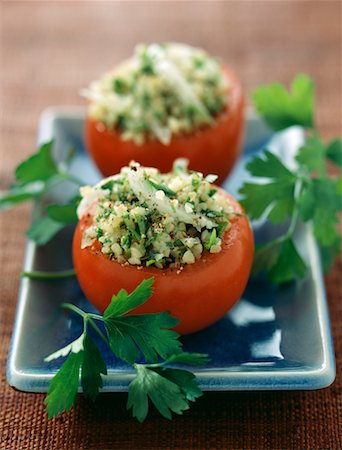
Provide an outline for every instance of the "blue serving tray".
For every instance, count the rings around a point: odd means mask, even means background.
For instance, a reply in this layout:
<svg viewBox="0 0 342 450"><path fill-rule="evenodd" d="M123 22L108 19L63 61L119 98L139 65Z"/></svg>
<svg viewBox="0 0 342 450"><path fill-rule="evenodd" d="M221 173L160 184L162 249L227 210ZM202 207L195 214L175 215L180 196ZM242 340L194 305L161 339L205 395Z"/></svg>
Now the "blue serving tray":
<svg viewBox="0 0 342 450"><path fill-rule="evenodd" d="M311 230L308 226L300 225L296 232L296 239L301 253L307 262L308 270L306 278L300 282L277 288L261 280L250 281L241 300L223 319L205 330L182 338L185 350L210 354L211 360L206 366L195 368L195 373L203 390L276 390L317 389L330 385L335 377L335 364L323 277L318 251ZM93 310L74 279L61 282L48 282L22 279L20 287L18 306L7 366L7 378L10 385L20 390L31 392L46 392L50 381L62 363L61 359L46 364L43 358L80 336L82 330L81 320L72 313L59 308L62 302L72 302L88 310ZM72 172L91 184L99 180L100 175L84 151L83 134L84 108L50 108L42 114L39 130L39 143L55 138L55 158L61 158L71 145L77 149L77 155L71 167ZM266 146L281 157L286 164L293 165L293 155L303 140L303 131L298 127L273 135L254 113L249 112L246 117L246 131L244 151L232 174L223 186L235 196L242 182L249 177L243 168L248 158ZM45 246L39 247L28 241L24 265L24 270L60 270L72 267L71 253L72 227L64 230ZM132 368L115 358L103 347L108 365L108 376L104 377L104 391L125 391L133 376ZM267 239L279 232L280 228L264 222L254 223L255 239ZM72 193L72 186L67 183L52 194L54 201L65 201Z"/></svg>

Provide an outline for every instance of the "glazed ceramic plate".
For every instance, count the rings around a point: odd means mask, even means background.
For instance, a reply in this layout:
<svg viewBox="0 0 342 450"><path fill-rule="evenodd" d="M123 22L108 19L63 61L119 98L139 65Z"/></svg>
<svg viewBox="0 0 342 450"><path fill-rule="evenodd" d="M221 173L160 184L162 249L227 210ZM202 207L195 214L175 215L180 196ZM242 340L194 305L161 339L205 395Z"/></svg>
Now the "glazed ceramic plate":
<svg viewBox="0 0 342 450"><path fill-rule="evenodd" d="M185 350L210 354L211 360L206 366L194 369L203 390L285 390L322 388L331 384L335 376L335 365L322 271L316 244L308 227L300 226L296 233L296 239L301 253L308 263L308 273L303 281L276 288L261 280L250 281L242 298L226 316L208 329L182 338ZM62 347L80 335L82 323L77 316L60 308L62 302L72 302L88 310L94 310L82 293L75 278L62 282L47 282L22 279L20 287L17 313L8 360L7 375L9 384L20 390L34 392L46 392L50 381L62 363L61 359L48 363L44 363L44 357ZM83 133L84 110L79 108L52 108L43 113L39 129L39 142L55 139L55 156L62 159L65 152L73 145L77 150L77 156L70 169L89 184L97 181L100 176L84 150ZM266 146L279 155L289 165L293 164L293 154L304 138L301 128L292 128L274 137L255 115L248 113L246 119L247 123L244 151L233 173L223 187L235 194L247 175L243 167L247 159ZM72 267L71 252L72 228L64 230L45 246L39 247L28 241L23 270L64 270ZM134 374L128 365L114 358L104 347L109 370L104 382L104 391L125 391ZM256 240L266 239L279 233L280 229L263 222L254 224ZM52 194L54 201L67 200L72 193L72 186L67 184Z"/></svg>

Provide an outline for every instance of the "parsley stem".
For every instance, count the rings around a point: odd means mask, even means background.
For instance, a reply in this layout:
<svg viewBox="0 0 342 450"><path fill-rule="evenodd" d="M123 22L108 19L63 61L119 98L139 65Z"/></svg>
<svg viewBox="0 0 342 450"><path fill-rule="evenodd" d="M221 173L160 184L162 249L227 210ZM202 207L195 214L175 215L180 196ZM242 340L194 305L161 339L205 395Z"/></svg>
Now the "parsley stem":
<svg viewBox="0 0 342 450"><path fill-rule="evenodd" d="M300 194L302 189L302 185L303 183L301 179L299 179L296 183L294 189L294 199L295 201L294 208L290 224L287 232L285 236L285 238L291 238L295 230L298 220L299 215L299 211L296 203L297 203Z"/></svg>
<svg viewBox="0 0 342 450"><path fill-rule="evenodd" d="M79 315L80 315L84 320L89 313L87 313L82 310L75 305L70 303L62 303L61 307L67 309L68 309L74 312Z"/></svg>
<svg viewBox="0 0 342 450"><path fill-rule="evenodd" d="M25 271L21 273L21 276L24 277L31 279L42 280L56 280L68 278L75 277L76 274L74 269L68 269L70 270L58 271L49 272L43 271Z"/></svg>
<svg viewBox="0 0 342 450"><path fill-rule="evenodd" d="M88 320L88 318L94 319L97 320L104 321L103 316L94 313L86 312L85 312L81 309L75 305L70 303L63 303L61 306L64 308L69 309L78 314L82 316L83 318Z"/></svg>
<svg viewBox="0 0 342 450"><path fill-rule="evenodd" d="M103 341L109 346L109 342L105 335L104 335L100 329L97 325L92 318L87 319L92 326ZM101 316L98 316L99 318L103 319ZM99 320L101 319L97 319Z"/></svg>
<svg viewBox="0 0 342 450"><path fill-rule="evenodd" d="M94 319L97 320L103 321L103 317L97 314L89 313L85 312L81 309L76 306L76 305L69 303L63 303L61 306L66 309L68 309L74 312L82 317L84 321L84 325L86 329L86 323L89 322L95 330L97 333L106 344L109 345L108 339L106 337L94 321Z"/></svg>
<svg viewBox="0 0 342 450"><path fill-rule="evenodd" d="M60 178L74 183L80 186L84 186L86 183L82 180L75 176L69 173L62 171L60 171L59 174Z"/></svg>
<svg viewBox="0 0 342 450"><path fill-rule="evenodd" d="M293 214L291 220L290 225L287 232L285 236L286 238L290 238L292 237L296 227L298 219L299 214L298 213L298 209L295 209L293 212Z"/></svg>
<svg viewBox="0 0 342 450"><path fill-rule="evenodd" d="M281 243L287 239L291 239L293 235L296 228L299 216L299 211L297 206L296 203L301 192L302 187L303 185L303 181L302 179L298 179L295 185L294 190L294 195L295 203L290 223L287 232L270 242L265 244L265 247L270 247L274 245L275 244Z"/></svg>

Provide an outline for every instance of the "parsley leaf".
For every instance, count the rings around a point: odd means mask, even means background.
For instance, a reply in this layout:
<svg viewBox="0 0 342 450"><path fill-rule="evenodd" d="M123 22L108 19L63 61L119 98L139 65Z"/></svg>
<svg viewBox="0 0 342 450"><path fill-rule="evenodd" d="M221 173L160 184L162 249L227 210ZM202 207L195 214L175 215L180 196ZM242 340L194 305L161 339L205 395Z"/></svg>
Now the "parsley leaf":
<svg viewBox="0 0 342 450"><path fill-rule="evenodd" d="M302 220L306 222L312 219L314 215L315 209L315 195L313 185L311 181L304 185L298 197L297 203L299 214Z"/></svg>
<svg viewBox="0 0 342 450"><path fill-rule="evenodd" d="M308 137L304 145L299 149L296 159L301 165L306 167L310 173L315 171L322 175L326 174L325 173L325 147L318 135Z"/></svg>
<svg viewBox="0 0 342 450"><path fill-rule="evenodd" d="M38 182L34 182L21 186L13 186L10 190L6 191L0 192L0 209L5 208L11 207L26 200L30 200L38 198L43 193L45 188L44 183Z"/></svg>
<svg viewBox="0 0 342 450"><path fill-rule="evenodd" d="M281 243L278 256L274 265L269 272L269 276L272 282L280 284L286 282L291 281L294 279L303 278L306 272L306 267L305 263L298 252L291 238L287 238Z"/></svg>
<svg viewBox="0 0 342 450"><path fill-rule="evenodd" d="M315 236L321 246L327 246L334 245L338 237L337 225L339 221L338 213L342 210L342 198L339 191L338 180L323 177L310 180L303 189L298 200L298 208L300 216L305 222L309 220L313 220L313 227Z"/></svg>
<svg viewBox="0 0 342 450"><path fill-rule="evenodd" d="M105 319L105 324L109 337L110 346L112 350L119 358L131 363L139 359L141 352L146 361L154 362L158 360L158 356L165 358L180 351L181 345L177 338L179 337L178 333L169 329L177 325L178 321L175 317L171 316L166 312L161 313L136 315L113 317Z"/></svg>
<svg viewBox="0 0 342 450"><path fill-rule="evenodd" d="M47 205L46 212L49 217L55 221L60 222L64 224L70 224L77 223L78 219L76 211L77 207L75 202L71 202L68 204L63 205L55 204Z"/></svg>
<svg viewBox="0 0 342 450"><path fill-rule="evenodd" d="M59 173L58 167L53 158L52 152L53 146L53 141L49 141L41 145L36 153L35 153L16 167L15 174L17 180L20 184L24 184L38 180L45 181L55 175Z"/></svg>
<svg viewBox="0 0 342 450"><path fill-rule="evenodd" d="M99 390L103 385L101 374L106 375L107 371L106 364L98 348L87 332L87 326L82 335L70 344L66 346L45 358L47 362L60 357L64 357L69 354L66 360L52 380L49 387L48 395L45 400L49 417L53 417L65 411L70 410L74 402L78 389L81 370L81 381L84 394L94 401L97 395Z"/></svg>
<svg viewBox="0 0 342 450"><path fill-rule="evenodd" d="M166 368L162 367L153 369L160 375L179 386L184 396L187 401L194 401L203 394L197 383L195 375L187 370L171 368Z"/></svg>
<svg viewBox="0 0 342 450"><path fill-rule="evenodd" d="M45 216L34 221L31 226L27 231L27 236L32 240L38 245L44 245L49 241L64 227L64 223L54 221L54 220L47 216Z"/></svg>
<svg viewBox="0 0 342 450"><path fill-rule="evenodd" d="M148 398L150 398L157 409L164 417L171 419L171 411L181 415L184 410L189 409L189 401L194 401L203 394L199 387L194 375L190 372L182 369L169 368L163 367L172 363L197 365L204 364L209 360L206 354L181 352L173 355L163 362L151 365L133 364L137 372L136 377L129 386L129 392L127 405L127 409L133 408L133 417L137 418L139 422L143 422L148 412Z"/></svg>
<svg viewBox="0 0 342 450"><path fill-rule="evenodd" d="M69 204L62 205L54 204L48 205L46 208L47 215L36 219L31 225L27 232L27 236L38 245L44 245L49 241L67 224L75 224L78 220L77 213L76 213L78 197L73 198Z"/></svg>
<svg viewBox="0 0 342 450"><path fill-rule="evenodd" d="M285 179L293 180L294 174L281 162L277 156L268 150L265 150L262 155L253 157L246 165L247 170L255 177Z"/></svg>
<svg viewBox="0 0 342 450"><path fill-rule="evenodd" d="M268 279L273 283L280 284L303 278L306 272L306 267L305 263L299 254L291 238L286 238L259 246L258 245L253 266L253 273L255 274L259 272L266 271L268 272Z"/></svg>
<svg viewBox="0 0 342 450"><path fill-rule="evenodd" d="M109 318L120 316L129 312L138 306L139 306L148 300L151 296L153 291L152 287L154 279L152 276L151 278L143 280L132 293L128 294L124 289L121 289L117 295L113 295L110 305L108 306L103 315L105 319L111 319Z"/></svg>
<svg viewBox="0 0 342 450"><path fill-rule="evenodd" d="M241 203L252 219L259 219L264 213L273 222L277 223L283 221L288 215L292 214L294 206L294 192L296 181L296 176L286 167L282 163L276 156L266 149L262 155L253 157L246 165L247 170L255 177L262 178L262 182L247 182L240 188L239 192L243 195Z"/></svg>
<svg viewBox="0 0 342 450"><path fill-rule="evenodd" d="M82 365L81 374L81 379L83 391L85 395L94 401L98 394L99 389L103 387L103 383L102 378L100 374L107 375L107 367L105 362L98 348L92 339L86 334L84 341L84 357Z"/></svg>
<svg viewBox="0 0 342 450"><path fill-rule="evenodd" d="M55 417L60 413L69 411L73 405L77 394L79 383L79 374L84 355L83 351L79 351L78 353L71 353L51 381L47 396L44 401L47 406L46 410L48 414L49 418Z"/></svg>
<svg viewBox="0 0 342 450"><path fill-rule="evenodd" d="M339 221L338 213L342 210L342 197L338 189L338 181L327 178L317 179L313 180L313 189L315 201L315 207L313 219L314 231L315 236L322 246L329 246L334 244L338 237L337 225Z"/></svg>
<svg viewBox="0 0 342 450"><path fill-rule="evenodd" d="M109 336L109 342L112 350L118 357L131 363L137 360L141 353L147 361L156 361L159 355L164 358L180 351L180 344L177 339L179 335L175 332L169 329L173 327L178 323L178 319L171 316L166 312L154 314L130 315L128 316L124 315L148 300L152 294L153 277L143 281L133 292L129 294L124 290L120 290L118 294L113 296L110 304L104 313L104 323Z"/></svg>
<svg viewBox="0 0 342 450"><path fill-rule="evenodd" d="M339 167L342 168L342 139L338 138L331 141L326 150L327 158L330 160Z"/></svg>
<svg viewBox="0 0 342 450"><path fill-rule="evenodd" d="M324 272L328 272L330 270L334 262L335 258L339 256L341 253L341 248L342 240L340 236L337 236L333 242L328 246L320 246L320 253Z"/></svg>
<svg viewBox="0 0 342 450"><path fill-rule="evenodd" d="M75 176L65 171L70 161L75 155L75 149L70 149L65 155L64 160L57 164L54 159L53 154L53 147L54 141L52 140L41 145L38 150L24 161L18 165L15 171L16 183L6 192L0 192L0 209L13 206L21 202L29 200L38 200L53 187L59 183L67 181L75 184L79 186L85 184ZM39 245L45 244L66 224L77 222L76 209L79 197L74 197L67 205L50 205L44 208L46 215L34 221L27 233L27 235Z"/></svg>
<svg viewBox="0 0 342 450"><path fill-rule="evenodd" d="M133 417L136 417L139 422L143 422L147 415L148 411L148 399L150 399L161 415L168 419L172 419L171 412L182 414L184 410L189 409L189 401L193 401L197 398L203 395L192 373L182 369L166 368L159 364L153 366L147 365L135 364L136 376L129 386L127 409L133 408Z"/></svg>
<svg viewBox="0 0 342 450"><path fill-rule="evenodd" d="M38 219L34 221L30 227L27 232L27 236L32 240L38 245L44 245L54 237L64 226L64 222L58 222L54 220L47 216Z"/></svg>
<svg viewBox="0 0 342 450"><path fill-rule="evenodd" d="M188 403L180 387L166 378L159 374L154 370L142 365L136 365L137 374L135 379L130 383L128 395L127 409L133 408L133 417L136 417L139 422L143 422L147 415L148 411L148 398L150 398L158 411L166 418L171 419L171 411L180 414L189 407Z"/></svg>
<svg viewBox="0 0 342 450"><path fill-rule="evenodd" d="M314 83L307 75L300 74L296 76L291 85L291 92L287 91L281 83L273 83L257 88L252 95L253 102L256 109L270 127L277 131L295 125L299 125L308 128L312 128L314 124L313 110L314 108Z"/></svg>

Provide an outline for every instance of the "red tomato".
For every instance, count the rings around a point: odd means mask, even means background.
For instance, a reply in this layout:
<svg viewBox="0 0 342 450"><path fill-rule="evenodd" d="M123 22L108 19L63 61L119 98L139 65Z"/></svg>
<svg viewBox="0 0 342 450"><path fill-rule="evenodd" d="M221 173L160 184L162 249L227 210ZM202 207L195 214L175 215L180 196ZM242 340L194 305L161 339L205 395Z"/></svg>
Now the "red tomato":
<svg viewBox="0 0 342 450"><path fill-rule="evenodd" d="M223 71L231 84L228 93L229 99L228 108L217 118L215 126L207 126L197 130L193 133L173 136L169 145L165 145L159 141L150 139L140 146L131 141L122 141L120 134L117 130L104 129L103 125L89 118L86 119L85 132L86 146L97 166L104 176L108 176L118 172L132 160L139 161L142 165L157 168L163 173L170 172L175 158L184 157L190 160L189 168L206 174L213 173L219 176L218 183L222 183L232 168L240 152L243 129L243 109L244 104L241 86L239 81L235 75L228 67L224 66Z"/></svg>
<svg viewBox="0 0 342 450"><path fill-rule="evenodd" d="M137 313L150 313L170 311L172 315L178 318L180 322L175 328L180 334L188 334L202 329L212 324L220 318L232 307L242 294L248 279L252 262L254 249L253 236L247 216L234 216L229 229L223 235L223 248L220 253L212 254L206 251L200 260L193 264L185 266L181 273L168 269L163 270L152 267L144 267L139 270L136 266L120 264L114 260L110 260L106 255L101 252L100 245L97 241L93 246L81 249L82 232L91 223L92 219L85 216L81 219L75 231L73 243L73 255L74 265L80 285L89 300L102 312L106 309L111 300L112 295L118 292L122 287L131 293L143 279L154 277L154 292L151 298L132 312ZM238 202L222 190L230 198L236 212L244 213Z"/></svg>

